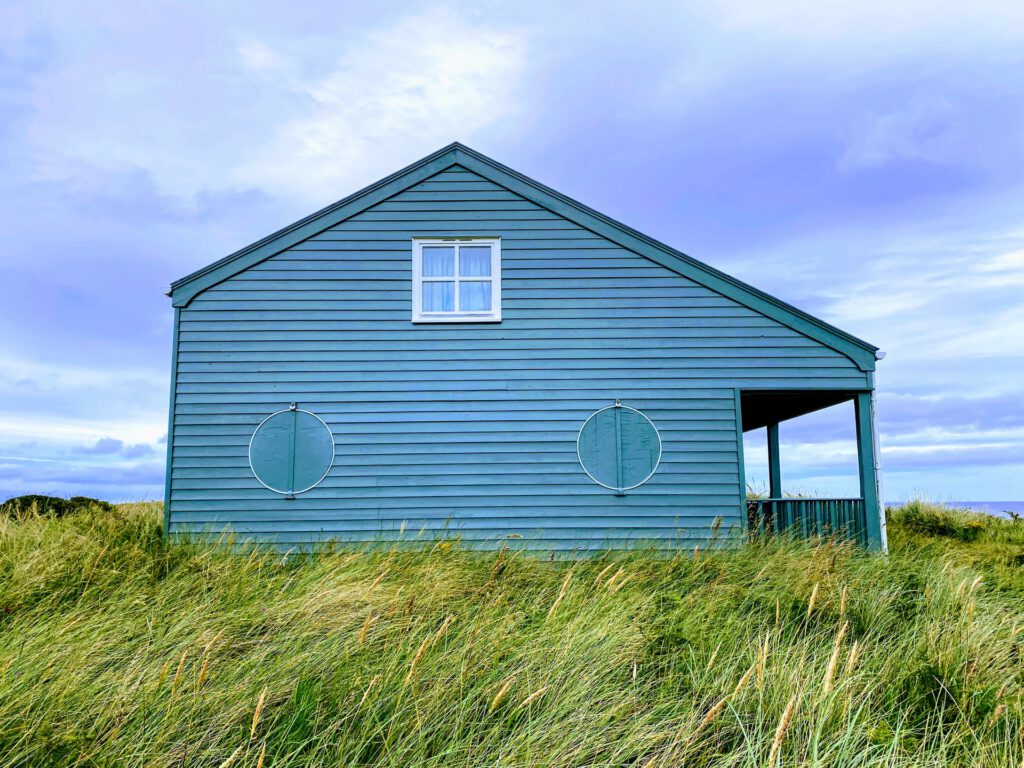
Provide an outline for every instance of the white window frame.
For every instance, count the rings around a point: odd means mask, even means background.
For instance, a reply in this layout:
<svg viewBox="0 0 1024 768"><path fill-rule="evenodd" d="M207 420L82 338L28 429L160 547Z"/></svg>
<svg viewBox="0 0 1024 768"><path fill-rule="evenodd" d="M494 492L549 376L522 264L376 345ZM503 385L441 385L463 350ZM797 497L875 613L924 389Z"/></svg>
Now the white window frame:
<svg viewBox="0 0 1024 768"><path fill-rule="evenodd" d="M501 237L432 238L418 237L412 240L412 323L448 323L501 322ZM483 277L459 277L459 250L456 246L454 277L423 277L422 272L422 250L424 246L435 246L439 245L464 246L489 246L491 250L491 276ZM455 281L454 310L445 312L425 312L422 308L423 282L449 282ZM459 311L460 287L461 282L482 282L490 280L491 286L491 309L487 311Z"/></svg>

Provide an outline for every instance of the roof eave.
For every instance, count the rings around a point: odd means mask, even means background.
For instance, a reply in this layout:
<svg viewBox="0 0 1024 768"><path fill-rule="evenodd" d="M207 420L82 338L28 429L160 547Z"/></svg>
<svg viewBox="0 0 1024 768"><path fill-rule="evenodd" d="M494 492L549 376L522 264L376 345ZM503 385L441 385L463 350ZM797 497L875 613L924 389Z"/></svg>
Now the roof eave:
<svg viewBox="0 0 1024 768"><path fill-rule="evenodd" d="M420 175L431 176L455 164L455 149L461 146L457 141L386 177L300 220L171 283L167 295L172 297L174 306L184 306L197 294L210 285L204 285L196 290L181 290L253 254L258 254L258 261L268 257L274 253L263 254L269 250L277 252L291 246L291 241L305 239L338 223L330 214L341 214L342 220L379 201L375 198L389 196L419 181L409 179ZM230 273L234 274L250 266L246 264ZM231 275L228 274L213 282L219 282ZM333 218L329 223L323 223L326 217ZM344 211L358 206L358 210ZM401 187L392 191L395 186Z"/></svg>

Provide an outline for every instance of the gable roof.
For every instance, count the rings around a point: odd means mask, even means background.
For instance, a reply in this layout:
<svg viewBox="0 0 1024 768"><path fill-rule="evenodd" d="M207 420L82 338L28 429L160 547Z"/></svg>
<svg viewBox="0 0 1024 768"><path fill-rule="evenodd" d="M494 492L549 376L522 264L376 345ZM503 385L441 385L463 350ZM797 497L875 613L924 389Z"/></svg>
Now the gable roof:
<svg viewBox="0 0 1024 768"><path fill-rule="evenodd" d="M749 308L773 319L849 357L864 371L873 371L878 348L778 299L606 216L459 143L455 142L377 182L228 256L173 282L168 293L174 307L184 307L199 293L300 242L307 239L452 166L461 166L575 223Z"/></svg>

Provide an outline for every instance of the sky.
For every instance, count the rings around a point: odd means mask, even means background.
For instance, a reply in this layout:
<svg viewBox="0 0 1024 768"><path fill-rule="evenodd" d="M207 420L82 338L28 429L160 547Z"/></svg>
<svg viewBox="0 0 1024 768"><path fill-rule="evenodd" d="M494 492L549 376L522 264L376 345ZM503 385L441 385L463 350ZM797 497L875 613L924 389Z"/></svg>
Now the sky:
<svg viewBox="0 0 1024 768"><path fill-rule="evenodd" d="M114 500L159 498L163 482L172 317L167 284L456 140L881 347L877 407L886 499L1024 500L1024 4L1017 2L587 2L245 3L112 3L0 2L0 499L19 493L87 494ZM857 488L852 408L841 406L781 425L784 487L809 493L854 495ZM748 481L765 486L763 432L747 438Z"/></svg>

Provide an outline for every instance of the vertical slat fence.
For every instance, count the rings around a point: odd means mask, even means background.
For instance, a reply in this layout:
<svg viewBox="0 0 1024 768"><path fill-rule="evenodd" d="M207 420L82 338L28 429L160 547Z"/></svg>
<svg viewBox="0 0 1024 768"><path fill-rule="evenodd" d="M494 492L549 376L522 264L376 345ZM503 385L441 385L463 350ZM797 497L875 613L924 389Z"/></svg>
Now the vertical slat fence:
<svg viewBox="0 0 1024 768"><path fill-rule="evenodd" d="M819 537L826 538L833 536L852 539L861 544L867 545L865 506L863 499L855 498L835 498L815 499L793 498L750 499L747 504L748 519L751 535L770 535L778 533L793 533L805 538Z"/></svg>

